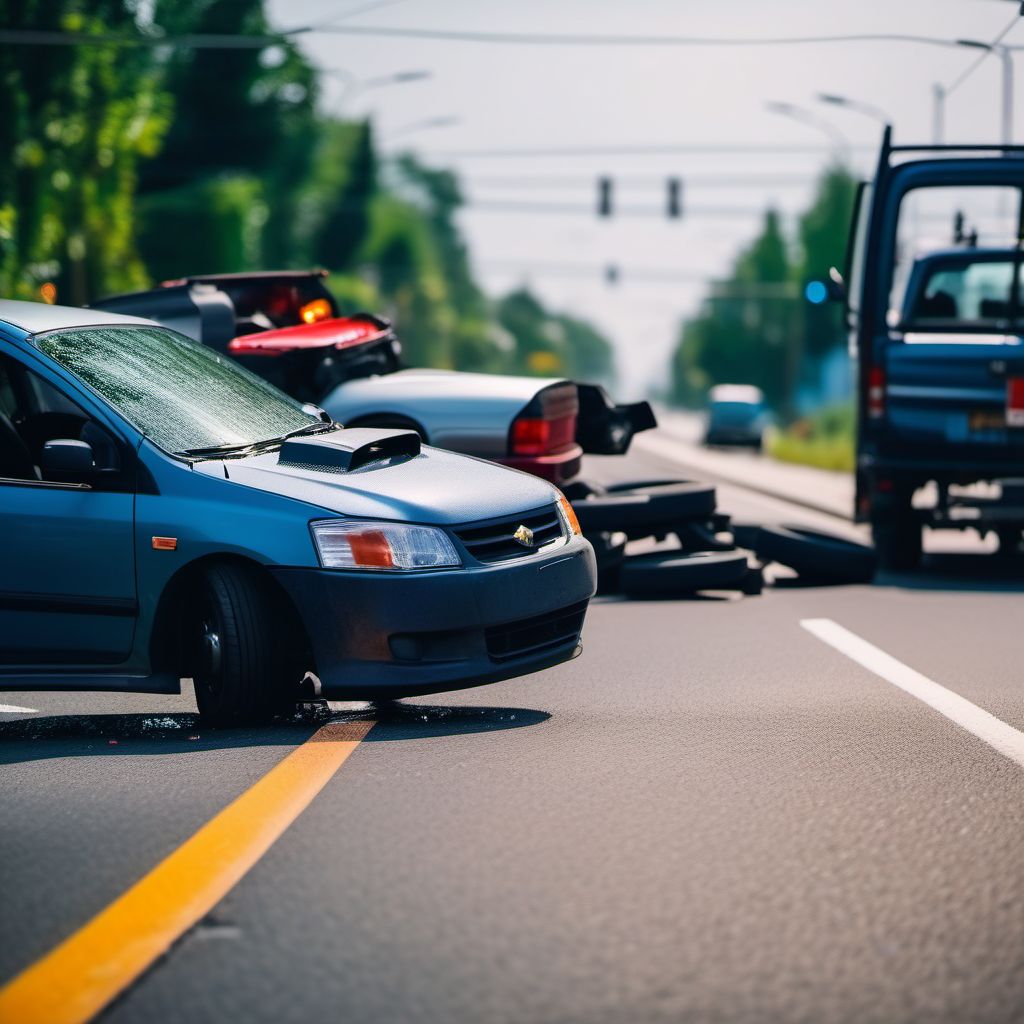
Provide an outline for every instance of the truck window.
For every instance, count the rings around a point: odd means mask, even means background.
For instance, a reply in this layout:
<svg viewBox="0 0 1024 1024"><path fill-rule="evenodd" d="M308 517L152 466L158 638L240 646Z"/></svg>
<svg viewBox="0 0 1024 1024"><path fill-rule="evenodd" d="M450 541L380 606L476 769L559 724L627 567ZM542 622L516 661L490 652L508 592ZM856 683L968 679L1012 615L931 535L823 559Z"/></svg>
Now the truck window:
<svg viewBox="0 0 1024 1024"><path fill-rule="evenodd" d="M1013 186L985 186L925 187L909 190L902 199L897 224L894 271L889 294L889 323L895 327L901 320L913 271L918 262L935 253L957 250L968 252L979 249L1012 251L1017 248L1021 210L1021 191ZM947 285L978 290L978 294L990 287L997 290L998 272L976 269L956 282L947 280ZM951 322L959 321L968 307L978 314L978 303L964 292L965 309L953 309L942 296L933 307L931 318ZM932 291L945 292L938 282ZM1008 289L1004 289L1003 300L1008 299Z"/></svg>
<svg viewBox="0 0 1024 1024"><path fill-rule="evenodd" d="M990 260L954 265L937 262L926 266L913 295L909 296L908 308L904 326L915 329L934 327L980 326L996 329L1004 329L1010 326L1011 315L1019 321L1019 301L1013 302L1014 280L1014 262L1012 257L1001 261Z"/></svg>

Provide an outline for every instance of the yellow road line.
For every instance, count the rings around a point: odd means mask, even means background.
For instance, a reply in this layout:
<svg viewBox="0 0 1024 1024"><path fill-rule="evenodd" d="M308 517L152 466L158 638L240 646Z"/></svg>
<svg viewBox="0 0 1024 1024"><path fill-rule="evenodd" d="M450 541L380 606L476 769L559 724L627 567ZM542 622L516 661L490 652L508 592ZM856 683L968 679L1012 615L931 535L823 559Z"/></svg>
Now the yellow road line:
<svg viewBox="0 0 1024 1024"><path fill-rule="evenodd" d="M319 793L373 726L372 720L327 724L200 829L141 880L60 945L0 989L0 1023L11 1024L77 1024L89 1020L137 978L185 932L210 911L255 864Z"/></svg>

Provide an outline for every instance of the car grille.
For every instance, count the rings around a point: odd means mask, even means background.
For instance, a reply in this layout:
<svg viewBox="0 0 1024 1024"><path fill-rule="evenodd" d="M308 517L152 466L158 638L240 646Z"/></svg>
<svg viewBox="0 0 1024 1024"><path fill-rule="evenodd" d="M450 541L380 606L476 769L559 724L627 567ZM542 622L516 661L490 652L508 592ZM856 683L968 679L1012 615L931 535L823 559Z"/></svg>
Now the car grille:
<svg viewBox="0 0 1024 1024"><path fill-rule="evenodd" d="M578 640L583 624L588 602L584 602L538 616L490 627L485 630L486 647L490 656L494 661L504 661L557 648Z"/></svg>
<svg viewBox="0 0 1024 1024"><path fill-rule="evenodd" d="M477 525L456 528L454 532L471 556L484 563L494 563L529 555L548 544L564 536L561 520L553 504L545 508ZM527 547L515 540L513 536L520 526L524 526L533 532L533 544Z"/></svg>

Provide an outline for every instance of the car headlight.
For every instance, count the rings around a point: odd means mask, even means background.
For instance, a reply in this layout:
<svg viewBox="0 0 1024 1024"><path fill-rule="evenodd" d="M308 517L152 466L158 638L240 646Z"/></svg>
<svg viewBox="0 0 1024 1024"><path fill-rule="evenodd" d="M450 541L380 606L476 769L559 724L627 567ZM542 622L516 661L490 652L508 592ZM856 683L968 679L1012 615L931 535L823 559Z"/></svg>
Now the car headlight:
<svg viewBox="0 0 1024 1024"><path fill-rule="evenodd" d="M312 522L310 526L322 567L354 570L405 571L456 568L462 565L460 556L446 533L434 527L388 522L331 519Z"/></svg>
<svg viewBox="0 0 1024 1024"><path fill-rule="evenodd" d="M582 531L576 514L568 498L558 490L558 501L557 506L564 525L568 532L570 537L574 535L580 535Z"/></svg>

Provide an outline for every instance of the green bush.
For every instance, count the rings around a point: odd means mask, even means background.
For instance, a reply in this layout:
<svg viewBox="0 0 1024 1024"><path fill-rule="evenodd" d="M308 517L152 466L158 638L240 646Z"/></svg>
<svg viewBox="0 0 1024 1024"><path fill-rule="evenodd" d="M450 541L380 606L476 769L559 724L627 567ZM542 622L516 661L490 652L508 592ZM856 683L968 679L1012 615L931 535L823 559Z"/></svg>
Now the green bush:
<svg viewBox="0 0 1024 1024"><path fill-rule="evenodd" d="M808 418L798 420L783 430L774 432L767 440L767 452L777 460L807 465L829 470L853 472L855 459L855 412L852 404L843 404L824 408Z"/></svg>

